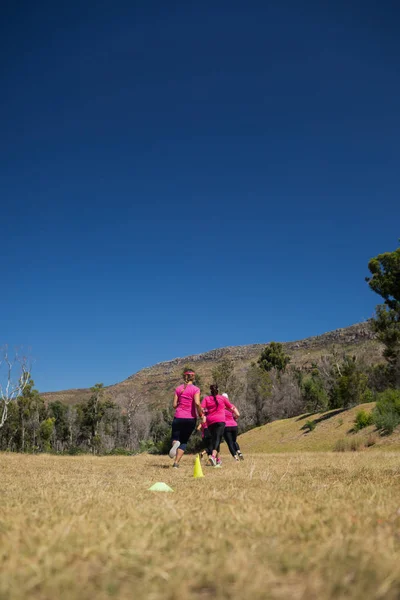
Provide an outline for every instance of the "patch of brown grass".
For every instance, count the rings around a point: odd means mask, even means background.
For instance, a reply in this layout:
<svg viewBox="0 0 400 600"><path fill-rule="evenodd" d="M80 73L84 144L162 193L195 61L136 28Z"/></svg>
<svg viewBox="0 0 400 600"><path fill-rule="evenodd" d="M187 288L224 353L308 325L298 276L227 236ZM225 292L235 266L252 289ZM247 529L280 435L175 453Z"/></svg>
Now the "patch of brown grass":
<svg viewBox="0 0 400 600"><path fill-rule="evenodd" d="M0 598L9 600L32 599L104 600L109 598L162 600L218 598L285 599L382 598L396 600L400 594L399 527L400 523L400 454L369 451L365 453L248 455L244 463L236 464L225 456L223 469L204 468L205 479L192 479L193 457L184 457L181 469L173 470L167 457L60 457L0 454L0 565ZM146 491L156 481L164 481L175 489L173 494Z"/></svg>

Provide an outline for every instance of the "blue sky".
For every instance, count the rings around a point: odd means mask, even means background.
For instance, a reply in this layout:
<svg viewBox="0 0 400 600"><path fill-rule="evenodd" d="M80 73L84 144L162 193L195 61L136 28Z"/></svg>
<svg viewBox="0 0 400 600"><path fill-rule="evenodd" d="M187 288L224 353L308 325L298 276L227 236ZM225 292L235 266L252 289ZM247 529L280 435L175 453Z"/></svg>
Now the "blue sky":
<svg viewBox="0 0 400 600"><path fill-rule="evenodd" d="M398 23L400 10L395 2L300 2L296 0L201 3L160 1L60 3L3 1L0 17L0 168L2 275L0 326L2 344L29 346L35 360L33 378L41 391L115 383L150 364L223 346L298 339L368 319L378 301L365 282L369 257L396 247L400 232L399 170L400 92Z"/></svg>

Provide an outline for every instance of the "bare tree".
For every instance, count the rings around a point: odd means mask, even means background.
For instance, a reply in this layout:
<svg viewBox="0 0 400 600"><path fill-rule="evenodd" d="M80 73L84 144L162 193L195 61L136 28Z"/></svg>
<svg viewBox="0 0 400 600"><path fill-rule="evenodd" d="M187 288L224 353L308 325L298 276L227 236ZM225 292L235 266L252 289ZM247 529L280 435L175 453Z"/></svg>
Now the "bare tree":
<svg viewBox="0 0 400 600"><path fill-rule="evenodd" d="M19 354L17 349L11 354L5 345L0 351L0 409L1 413L0 420L0 429L5 425L8 413L8 406L20 396L30 380L31 369L31 365L27 357Z"/></svg>
<svg viewBox="0 0 400 600"><path fill-rule="evenodd" d="M146 438L149 434L151 418L147 405L146 399L141 395L132 390L124 397L122 403L126 412L127 420L127 428L128 442L130 449L135 449L139 444L139 442Z"/></svg>

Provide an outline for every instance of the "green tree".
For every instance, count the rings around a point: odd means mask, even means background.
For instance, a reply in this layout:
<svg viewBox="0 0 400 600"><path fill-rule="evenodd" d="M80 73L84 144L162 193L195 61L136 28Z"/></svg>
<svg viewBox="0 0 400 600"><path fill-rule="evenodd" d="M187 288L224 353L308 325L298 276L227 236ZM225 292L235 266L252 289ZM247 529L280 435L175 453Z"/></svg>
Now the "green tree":
<svg viewBox="0 0 400 600"><path fill-rule="evenodd" d="M311 412L324 411L328 406L329 400L327 392L324 387L324 383L321 377L317 366L314 366L312 372L308 377L302 378L300 384L303 398L307 410Z"/></svg>
<svg viewBox="0 0 400 600"><path fill-rule="evenodd" d="M283 372L287 369L286 368L290 361L290 357L285 352L282 343L271 342L263 351L259 359L258 360L258 364L262 370L269 372L273 369L277 369L278 373Z"/></svg>
<svg viewBox="0 0 400 600"><path fill-rule="evenodd" d="M50 452L51 448L51 439L53 435L55 427L54 428L55 421L55 417L50 417L41 422L40 427L40 436L43 452Z"/></svg>
<svg viewBox="0 0 400 600"><path fill-rule="evenodd" d="M376 333L378 338L385 346L384 355L388 365L388 383L393 386L400 387L400 247L394 251L383 253L370 260L368 266L371 276L366 278L371 289L383 298L384 304L376 306L376 314L372 321L372 326Z"/></svg>
<svg viewBox="0 0 400 600"><path fill-rule="evenodd" d="M103 383L96 383L91 389L92 394L87 402L82 407L82 412L81 433L86 440L93 453L98 453L100 444L99 426L104 414L107 404L104 400L105 389Z"/></svg>
<svg viewBox="0 0 400 600"><path fill-rule="evenodd" d="M22 452L29 451L34 451L38 448L40 425L41 421L46 418L46 408L43 400L40 396L38 391L34 387L34 381L29 377L21 395L17 398L17 403L19 415L19 421L18 444L19 448Z"/></svg>
<svg viewBox="0 0 400 600"><path fill-rule="evenodd" d="M270 374L255 364L252 364L247 373L247 382L245 398L243 409L244 416L247 422L250 427L258 427L270 421L269 406L269 400L271 396L272 388L272 384Z"/></svg>
<svg viewBox="0 0 400 600"><path fill-rule="evenodd" d="M63 449L63 445L68 443L70 438L70 434L68 420L68 406L59 401L56 401L49 404L48 409L48 413L50 417L54 418L54 422L55 434L57 442L60 443Z"/></svg>
<svg viewBox="0 0 400 600"><path fill-rule="evenodd" d="M225 357L218 365L216 365L212 371L212 376L213 380L218 386L221 393L227 391L229 386L229 381L233 373L234 367L233 361Z"/></svg>
<svg viewBox="0 0 400 600"><path fill-rule="evenodd" d="M337 377L329 398L329 408L333 409L338 408L347 408L365 402L372 401L373 397L368 385L368 377L358 366L355 355L352 357L346 356L341 365L335 365Z"/></svg>

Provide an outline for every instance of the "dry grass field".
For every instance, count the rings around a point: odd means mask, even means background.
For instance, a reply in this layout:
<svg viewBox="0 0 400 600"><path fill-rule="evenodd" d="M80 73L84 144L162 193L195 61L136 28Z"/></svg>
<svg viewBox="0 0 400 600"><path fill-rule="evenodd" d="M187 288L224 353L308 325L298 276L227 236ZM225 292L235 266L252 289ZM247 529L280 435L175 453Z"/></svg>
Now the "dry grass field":
<svg viewBox="0 0 400 600"><path fill-rule="evenodd" d="M333 451L338 441L357 441L361 444L367 444L372 450L393 451L400 451L400 431L398 427L390 436L381 436L374 426L367 427L356 433L353 431L356 414L361 409L371 413L375 405L375 401L370 403L362 404L346 410L334 410L275 421L251 430L240 436L240 444L245 452L256 453L263 453ZM312 432L304 429L307 421L315 422L315 428Z"/></svg>
<svg viewBox="0 0 400 600"><path fill-rule="evenodd" d="M367 451L350 453L300 453L247 455L245 463L235 464L225 456L223 469L204 468L204 479L192 479L193 457L185 456L180 470L173 470L167 457L65 457L0 454L0 600L35 599L102 600L111 598L160 600L195 599L309 599L366 598L399 599L400 592L400 453ZM151 492L146 489L157 480L173 486L174 493Z"/></svg>

